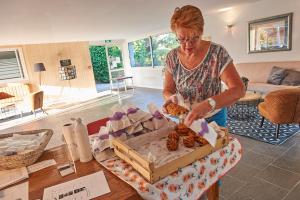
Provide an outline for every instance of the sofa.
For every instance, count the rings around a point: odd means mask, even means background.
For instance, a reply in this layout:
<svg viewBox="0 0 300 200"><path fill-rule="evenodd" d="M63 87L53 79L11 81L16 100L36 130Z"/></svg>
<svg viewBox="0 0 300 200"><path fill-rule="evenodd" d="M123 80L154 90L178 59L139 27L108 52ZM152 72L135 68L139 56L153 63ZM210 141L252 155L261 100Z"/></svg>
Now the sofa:
<svg viewBox="0 0 300 200"><path fill-rule="evenodd" d="M5 86L0 87L0 106L1 110L6 108L7 107L12 105L15 106L19 105L24 106L25 106L24 101L28 100L35 92L35 91L38 87L34 85L30 84L18 83L10 83ZM8 95L8 97L5 97L5 95ZM4 97L3 95L4 93ZM1 97L2 95L2 99Z"/></svg>
<svg viewBox="0 0 300 200"><path fill-rule="evenodd" d="M252 91L260 92L264 95L272 91L283 89L287 89L298 88L300 87L300 85L290 86L292 85L280 85L282 84L277 85L268 83L267 82L269 75L271 72L273 67L275 66L289 70L299 71L300 73L300 61L288 61L284 62L266 62L244 63L240 63L236 64L236 68L238 72L241 77L246 77L249 79L248 86L247 90Z"/></svg>

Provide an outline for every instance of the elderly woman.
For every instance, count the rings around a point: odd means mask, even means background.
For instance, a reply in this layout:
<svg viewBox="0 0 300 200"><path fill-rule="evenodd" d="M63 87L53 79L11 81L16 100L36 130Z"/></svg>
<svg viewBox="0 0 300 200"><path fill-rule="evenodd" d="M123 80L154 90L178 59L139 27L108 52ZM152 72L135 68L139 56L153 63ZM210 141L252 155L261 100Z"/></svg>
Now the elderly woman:
<svg viewBox="0 0 300 200"><path fill-rule="evenodd" d="M218 44L208 41L202 40L204 21L201 11L196 7L188 5L181 8L176 8L171 19L171 29L176 35L180 46L170 51L167 56L166 61L165 83L163 93L166 105L170 102L178 103L177 94L182 95L184 100L189 106L190 111L185 119L185 123L188 127L194 120L201 118L206 118L207 122L214 121L221 126L226 126L226 118L227 116L226 107L232 104L245 94L245 89L239 75L236 70L231 58L225 48ZM228 88L224 91L221 90L221 80L225 83Z"/></svg>

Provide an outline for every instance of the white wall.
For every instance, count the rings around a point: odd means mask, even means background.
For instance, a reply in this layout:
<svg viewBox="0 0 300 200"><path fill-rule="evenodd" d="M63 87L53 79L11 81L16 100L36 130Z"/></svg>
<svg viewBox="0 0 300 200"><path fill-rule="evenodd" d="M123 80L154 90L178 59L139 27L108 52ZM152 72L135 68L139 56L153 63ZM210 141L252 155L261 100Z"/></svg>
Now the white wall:
<svg viewBox="0 0 300 200"><path fill-rule="evenodd" d="M275 61L300 61L300 0L264 0L252 4L248 4L235 7L228 11L220 13L215 12L205 15L205 24L204 35L210 35L213 41L223 45L228 51L233 58L235 63L248 62ZM250 54L247 53L247 37L248 21L288 13L293 12L292 50L290 51L271 52ZM125 53L126 73L130 74L134 76L135 85L144 87L163 88L163 82L161 68L130 68L129 55L128 57L127 43L124 46ZM227 28L227 24L234 24L230 32ZM146 35L134 39L139 39L150 35ZM161 32L165 32L164 28ZM133 39L127 41L132 41Z"/></svg>
<svg viewBox="0 0 300 200"><path fill-rule="evenodd" d="M235 7L231 10L223 13L207 15L205 19L205 33L212 36L212 40L225 46L225 47L233 58L235 63L246 62L275 61L291 61L300 60L300 0L265 0L251 4ZM293 18L292 45L292 51L287 51L272 52L249 54L247 53L248 29L248 21L287 13L292 12L294 13ZM227 28L227 24L231 24L235 25L231 29L231 33Z"/></svg>

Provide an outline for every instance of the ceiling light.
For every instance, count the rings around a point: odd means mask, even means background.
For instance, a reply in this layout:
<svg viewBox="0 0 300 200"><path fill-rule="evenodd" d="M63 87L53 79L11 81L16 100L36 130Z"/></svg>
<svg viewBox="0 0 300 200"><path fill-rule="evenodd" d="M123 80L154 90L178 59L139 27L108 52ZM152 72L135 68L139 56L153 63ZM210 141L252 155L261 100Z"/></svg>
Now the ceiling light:
<svg viewBox="0 0 300 200"><path fill-rule="evenodd" d="M226 7L221 9L217 10L220 12L228 11L232 9L232 7Z"/></svg>

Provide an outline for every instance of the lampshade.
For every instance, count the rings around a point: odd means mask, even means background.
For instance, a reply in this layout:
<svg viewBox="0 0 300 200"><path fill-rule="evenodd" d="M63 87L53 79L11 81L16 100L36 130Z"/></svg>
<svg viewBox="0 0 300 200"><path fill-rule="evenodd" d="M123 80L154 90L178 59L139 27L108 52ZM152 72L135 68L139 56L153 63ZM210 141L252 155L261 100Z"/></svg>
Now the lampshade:
<svg viewBox="0 0 300 200"><path fill-rule="evenodd" d="M34 71L37 72L46 71L45 67L43 63L37 63L35 64L34 65Z"/></svg>

